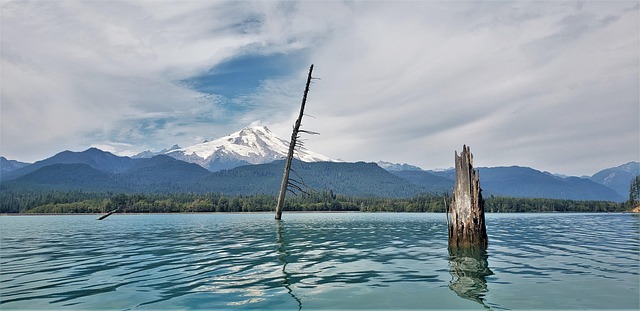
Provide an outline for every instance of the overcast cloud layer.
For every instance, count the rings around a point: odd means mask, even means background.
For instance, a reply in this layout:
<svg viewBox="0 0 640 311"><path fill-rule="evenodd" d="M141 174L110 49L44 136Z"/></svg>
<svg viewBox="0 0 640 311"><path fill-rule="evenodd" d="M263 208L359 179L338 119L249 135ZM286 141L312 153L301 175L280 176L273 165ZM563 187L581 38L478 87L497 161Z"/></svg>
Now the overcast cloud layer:
<svg viewBox="0 0 640 311"><path fill-rule="evenodd" d="M0 154L11 159L34 162L66 149L80 151L92 146L127 156L146 149L159 150L177 144L183 146L226 135L252 123L264 124L287 139L300 102L309 65L315 63L314 80L309 96L304 128L322 133L305 141L309 149L340 160L407 162L427 169L452 166L454 151L470 144L477 166L521 165L564 174L581 175L640 159L640 21L638 1L570 2L438 2L434 1L388 2L327 2L93 1L1 1L1 129Z"/></svg>

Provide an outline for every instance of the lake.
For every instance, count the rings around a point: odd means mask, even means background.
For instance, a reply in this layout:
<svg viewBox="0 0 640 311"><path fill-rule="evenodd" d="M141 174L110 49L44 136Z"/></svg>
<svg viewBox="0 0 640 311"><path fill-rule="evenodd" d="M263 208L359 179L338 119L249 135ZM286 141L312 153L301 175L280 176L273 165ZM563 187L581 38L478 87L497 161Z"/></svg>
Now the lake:
<svg viewBox="0 0 640 311"><path fill-rule="evenodd" d="M632 214L487 214L488 251L481 254L449 254L447 247L447 228L445 214L413 213L290 213L284 212L282 222L275 221L272 214L183 214L113 215L102 221L96 221L97 215L25 216L0 216L0 309L130 310L223 309L275 309L280 310L339 309L495 309L623 309L636 310L640 308L640 216Z"/></svg>

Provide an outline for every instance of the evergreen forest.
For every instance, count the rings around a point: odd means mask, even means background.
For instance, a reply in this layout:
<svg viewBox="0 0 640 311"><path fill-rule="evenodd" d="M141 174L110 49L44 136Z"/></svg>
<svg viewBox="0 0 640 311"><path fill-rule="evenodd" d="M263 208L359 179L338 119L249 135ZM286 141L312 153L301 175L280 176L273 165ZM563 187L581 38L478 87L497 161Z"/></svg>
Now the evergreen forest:
<svg viewBox="0 0 640 311"><path fill-rule="evenodd" d="M276 195L226 195L214 193L169 193L159 194L68 191L29 192L23 191L3 191L0 195L0 213L14 214L101 213L116 210L121 213L184 213L207 212L269 212L275 209ZM407 198L391 198L337 195L330 191L317 191L309 194L289 195L284 206L284 211L340 211L363 212L445 212L446 206L450 200L448 194L422 194ZM629 210L628 203L537 198L521 198L490 196L485 199L485 211L489 213L530 212L620 212Z"/></svg>

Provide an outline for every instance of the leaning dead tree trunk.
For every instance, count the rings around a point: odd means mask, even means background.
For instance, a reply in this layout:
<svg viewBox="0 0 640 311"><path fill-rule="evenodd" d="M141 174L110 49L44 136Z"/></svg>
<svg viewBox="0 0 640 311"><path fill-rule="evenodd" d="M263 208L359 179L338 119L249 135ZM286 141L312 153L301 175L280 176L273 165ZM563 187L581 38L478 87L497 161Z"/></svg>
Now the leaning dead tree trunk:
<svg viewBox="0 0 640 311"><path fill-rule="evenodd" d="M105 214L100 216L100 217L96 219L98 220L102 220L115 213L119 210L118 209L114 209L116 210L113 210Z"/></svg>
<svg viewBox="0 0 640 311"><path fill-rule="evenodd" d="M281 218L286 192L288 187L291 183L289 177L291 169L291 165L293 158L295 149L299 136L300 128L304 112L307 96L312 78L313 64L310 67L300 109L299 115L294 125L287 157L277 203L275 220L280 220ZM303 131L308 133L317 134L313 132Z"/></svg>
<svg viewBox="0 0 640 311"><path fill-rule="evenodd" d="M455 158L456 180L454 186L451 204L447 211L449 248L459 248L478 247L486 250L488 243L486 231L484 209L484 202L482 198L479 177L473 167L473 156L470 152L470 148L465 145L460 155L455 152Z"/></svg>

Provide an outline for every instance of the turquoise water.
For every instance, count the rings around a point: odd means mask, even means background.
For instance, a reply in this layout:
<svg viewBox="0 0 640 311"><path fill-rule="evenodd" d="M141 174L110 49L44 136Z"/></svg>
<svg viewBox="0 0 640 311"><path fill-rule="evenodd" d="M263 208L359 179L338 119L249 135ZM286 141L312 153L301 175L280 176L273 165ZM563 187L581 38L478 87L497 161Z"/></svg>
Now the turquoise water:
<svg viewBox="0 0 640 311"><path fill-rule="evenodd" d="M273 214L187 214L165 215L115 215L98 222L95 215L43 216L0 216L0 309L133 310L184 309L268 309L287 310L332 309L620 309L640 309L640 216L628 214L487 214L487 227L490 243L487 254L448 254L445 214L341 213L285 213L281 222L273 221Z"/></svg>

